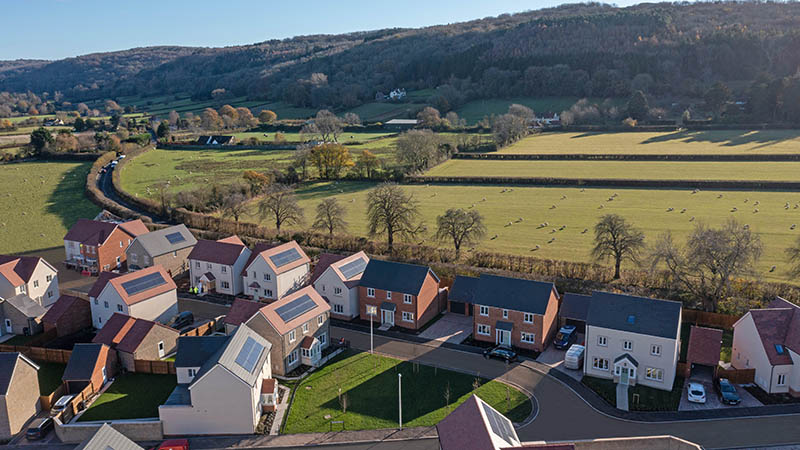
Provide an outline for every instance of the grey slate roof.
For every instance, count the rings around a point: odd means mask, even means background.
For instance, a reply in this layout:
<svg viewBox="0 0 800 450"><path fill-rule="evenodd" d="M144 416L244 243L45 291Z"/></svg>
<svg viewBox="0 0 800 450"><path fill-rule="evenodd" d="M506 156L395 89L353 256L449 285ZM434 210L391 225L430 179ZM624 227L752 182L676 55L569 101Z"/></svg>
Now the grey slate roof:
<svg viewBox="0 0 800 450"><path fill-rule="evenodd" d="M474 303L474 301L479 283L479 278L460 275L458 275L455 279L448 296L449 301L461 303Z"/></svg>
<svg viewBox="0 0 800 450"><path fill-rule="evenodd" d="M0 354L0 395L4 395L8 392L16 365L21 360L29 364L30 364L38 370L39 366L20 353L16 352L5 352Z"/></svg>
<svg viewBox="0 0 800 450"><path fill-rule="evenodd" d="M679 302L603 292L593 292L589 307L587 317L587 325L671 339L676 339L679 333L681 313L681 303Z"/></svg>
<svg viewBox="0 0 800 450"><path fill-rule="evenodd" d="M200 367L227 342L230 336L184 336L177 339L177 352L175 362L175 367Z"/></svg>
<svg viewBox="0 0 800 450"><path fill-rule="evenodd" d="M104 423L91 437L75 448L75 450L144 450L144 449L118 431L111 427L108 423Z"/></svg>
<svg viewBox="0 0 800 450"><path fill-rule="evenodd" d="M63 381L83 381L90 380L92 375L102 348L104 344L86 343L77 343L74 347L62 377Z"/></svg>
<svg viewBox="0 0 800 450"><path fill-rule="evenodd" d="M614 363L620 362L620 361L624 359L628 359L634 366L638 367L639 365L638 361L631 355L627 353L625 353L615 358Z"/></svg>
<svg viewBox="0 0 800 450"><path fill-rule="evenodd" d="M485 274L480 274L477 293L474 303L480 305L544 315L550 300L550 295L555 289L555 285L550 282L544 282Z"/></svg>
<svg viewBox="0 0 800 450"><path fill-rule="evenodd" d="M18 310L28 318L36 318L44 315L47 311L45 308L25 294L19 294L4 300L10 305Z"/></svg>
<svg viewBox="0 0 800 450"><path fill-rule="evenodd" d="M382 302L380 309L382 310L391 311L396 311L396 306L394 303L388 302Z"/></svg>
<svg viewBox="0 0 800 450"><path fill-rule="evenodd" d="M432 270L425 266L373 259L370 259L360 281L361 286L390 291L414 295L418 295L429 271L438 282L438 278Z"/></svg>
<svg viewBox="0 0 800 450"><path fill-rule="evenodd" d="M191 405L191 396L187 384L178 384L170 395L165 402L164 405Z"/></svg>
<svg viewBox="0 0 800 450"><path fill-rule="evenodd" d="M497 329L507 331L512 331L513 327L513 323L505 321L497 321L495 327Z"/></svg>
<svg viewBox="0 0 800 450"><path fill-rule="evenodd" d="M150 232L136 237L134 241L139 242L147 253L152 257L154 257L166 254L196 245L197 241L184 224L178 225ZM172 244L167 240L166 236L173 233L180 233L186 240Z"/></svg>
<svg viewBox="0 0 800 450"><path fill-rule="evenodd" d="M250 386L254 386L260 375L263 366L270 353L271 347L271 343L254 331L245 324L241 324L236 331L219 350L212 355L201 367L190 385L190 387L215 366L219 364ZM261 344L264 348L260 354L253 371L249 372L242 367L235 361L248 337L254 339L257 343Z"/></svg>
<svg viewBox="0 0 800 450"><path fill-rule="evenodd" d="M575 320L586 321L589 305L592 296L572 293L565 293L562 300L560 315L561 317Z"/></svg>

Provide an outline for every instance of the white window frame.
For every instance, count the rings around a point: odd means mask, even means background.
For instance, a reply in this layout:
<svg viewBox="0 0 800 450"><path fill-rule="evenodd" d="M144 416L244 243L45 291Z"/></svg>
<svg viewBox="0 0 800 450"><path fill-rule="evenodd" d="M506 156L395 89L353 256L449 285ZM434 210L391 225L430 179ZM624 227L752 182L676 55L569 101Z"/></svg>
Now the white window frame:
<svg viewBox="0 0 800 450"><path fill-rule="evenodd" d="M650 354L654 356L661 356L662 352L662 348L661 345L657 344L652 344Z"/></svg>
<svg viewBox="0 0 800 450"><path fill-rule="evenodd" d="M479 305L479 315L484 316L489 316L489 307L487 306Z"/></svg>
<svg viewBox="0 0 800 450"><path fill-rule="evenodd" d="M108 301L104 301L104 306L107 310L109 307L109 303Z"/></svg>
<svg viewBox="0 0 800 450"><path fill-rule="evenodd" d="M521 332L521 342L531 344L535 344L535 333L531 333L522 331L524 332Z"/></svg>
<svg viewBox="0 0 800 450"><path fill-rule="evenodd" d="M287 365L291 365L298 361L298 354L297 350L294 350L287 355Z"/></svg>
<svg viewBox="0 0 800 450"><path fill-rule="evenodd" d="M53 278L53 276L51 275L47 275L46 278L46 282L51 282Z"/></svg>
<svg viewBox="0 0 800 450"><path fill-rule="evenodd" d="M375 298L375 289L373 288L369 288L369 287L366 289L366 293L367 297L371 298Z"/></svg>
<svg viewBox="0 0 800 450"><path fill-rule="evenodd" d="M227 266L223 265L221 265L221 273L227 273Z"/></svg>
<svg viewBox="0 0 800 450"><path fill-rule="evenodd" d="M188 376L193 378L194 377L195 377L197 373L197 369L192 368L188 368L187 371Z"/></svg>
<svg viewBox="0 0 800 450"><path fill-rule="evenodd" d="M324 345L327 344L327 334L325 333L321 333L317 338L320 343L320 344Z"/></svg>
<svg viewBox="0 0 800 450"><path fill-rule="evenodd" d="M414 314L415 313L403 311L405 312L402 312L402 320L406 322L414 322Z"/></svg>
<svg viewBox="0 0 800 450"><path fill-rule="evenodd" d="M645 370L645 379L653 381L663 382L664 373L663 369L647 367Z"/></svg>
<svg viewBox="0 0 800 450"><path fill-rule="evenodd" d="M387 290L386 293L386 298L387 300L391 300L392 298L392 292Z"/></svg>
<svg viewBox="0 0 800 450"><path fill-rule="evenodd" d="M39 282L38 280L34 280L33 282L33 286L34 288L38 288L39 286Z"/></svg>
<svg viewBox="0 0 800 450"><path fill-rule="evenodd" d="M317 320L318 326L321 326L324 322L324 315L319 315Z"/></svg>
<svg viewBox="0 0 800 450"><path fill-rule="evenodd" d="M622 349L625 351L633 351L633 341L629 340L625 339L627 340L623 340L622 345Z"/></svg>
<svg viewBox="0 0 800 450"><path fill-rule="evenodd" d="M502 314L504 319L508 319L509 313L510 312L506 309L503 309Z"/></svg>
<svg viewBox="0 0 800 450"><path fill-rule="evenodd" d="M403 302L406 304L411 304L413 301L412 295L408 294L404 294L403 297Z"/></svg>
<svg viewBox="0 0 800 450"><path fill-rule="evenodd" d="M124 309L122 305L121 304L117 304L117 311L120 312L124 312Z"/></svg>
<svg viewBox="0 0 800 450"><path fill-rule="evenodd" d="M605 371L609 371L609 360L604 358L595 357L593 358L592 367L595 369Z"/></svg>
<svg viewBox="0 0 800 450"><path fill-rule="evenodd" d="M304 323L302 326L302 332L303 334L307 334L309 330L309 326L308 323Z"/></svg>
<svg viewBox="0 0 800 450"><path fill-rule="evenodd" d="M196 261L196 263L195 267L198 269L200 269L201 265L200 261Z"/></svg>
<svg viewBox="0 0 800 450"><path fill-rule="evenodd" d="M776 382L776 386L785 386L786 384L786 374L778 374L777 377Z"/></svg>
<svg viewBox="0 0 800 450"><path fill-rule="evenodd" d="M491 327L490 325L482 324L478 324L477 327L477 334L480 335L487 336L491 336Z"/></svg>
<svg viewBox="0 0 800 450"><path fill-rule="evenodd" d="M333 305L333 309L334 313L341 314L343 314L344 310L344 309L343 305L334 303Z"/></svg>
<svg viewBox="0 0 800 450"><path fill-rule="evenodd" d="M221 283L221 287L224 289L230 289L230 283L227 281L222 281Z"/></svg>
<svg viewBox="0 0 800 450"><path fill-rule="evenodd" d="M605 336L599 335L597 339L597 345L603 347L607 347L608 343L608 338Z"/></svg>
<svg viewBox="0 0 800 450"><path fill-rule="evenodd" d="M268 273L264 273L264 280L267 281L271 281L271 274ZM254 276L255 278L255 275Z"/></svg>
<svg viewBox="0 0 800 450"><path fill-rule="evenodd" d="M534 321L534 314L530 313L524 313L523 319L524 323L527 323L532 324Z"/></svg>
<svg viewBox="0 0 800 450"><path fill-rule="evenodd" d="M296 341L296 332L295 330L291 330L289 333L289 342L292 343Z"/></svg>
<svg viewBox="0 0 800 450"><path fill-rule="evenodd" d="M334 294L338 296L341 296L343 291L341 288L342 287L335 287L334 290Z"/></svg>

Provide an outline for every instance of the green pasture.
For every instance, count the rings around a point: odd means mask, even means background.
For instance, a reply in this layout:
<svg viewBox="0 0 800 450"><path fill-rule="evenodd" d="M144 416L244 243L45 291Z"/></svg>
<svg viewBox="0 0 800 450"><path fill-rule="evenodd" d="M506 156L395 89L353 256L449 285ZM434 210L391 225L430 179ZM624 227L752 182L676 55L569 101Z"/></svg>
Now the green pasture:
<svg viewBox="0 0 800 450"><path fill-rule="evenodd" d="M363 143L383 138L392 134L389 132L349 132L345 131L340 134L338 139L340 143L355 142ZM261 141L273 142L277 133L274 130L269 132L243 132L233 133L237 140L242 141L251 138L255 138ZM307 136L303 136L298 132L282 132L285 140L289 143L300 143L310 138Z"/></svg>

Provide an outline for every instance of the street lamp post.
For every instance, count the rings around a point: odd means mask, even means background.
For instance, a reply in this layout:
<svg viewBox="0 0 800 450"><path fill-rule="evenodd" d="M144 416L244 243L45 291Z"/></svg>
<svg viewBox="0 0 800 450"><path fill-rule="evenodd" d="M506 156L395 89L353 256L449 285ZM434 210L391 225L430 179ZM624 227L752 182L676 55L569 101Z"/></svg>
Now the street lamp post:
<svg viewBox="0 0 800 450"><path fill-rule="evenodd" d="M372 354L374 353L373 336L373 318L376 314L376 306L371 305L367 305L368 314L370 317L370 353Z"/></svg>
<svg viewBox="0 0 800 450"><path fill-rule="evenodd" d="M402 389L402 374L398 372L398 395L399 417L399 429L402 430L402 393L401 395Z"/></svg>

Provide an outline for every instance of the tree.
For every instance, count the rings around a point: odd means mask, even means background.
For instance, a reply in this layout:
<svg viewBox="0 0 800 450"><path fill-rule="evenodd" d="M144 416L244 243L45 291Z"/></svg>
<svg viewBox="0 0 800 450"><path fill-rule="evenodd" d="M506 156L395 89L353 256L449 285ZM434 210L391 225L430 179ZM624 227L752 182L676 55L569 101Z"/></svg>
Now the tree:
<svg viewBox="0 0 800 450"><path fill-rule="evenodd" d="M32 132L30 136L30 144L33 149L35 153L39 153L53 143L54 139L51 133L46 128L40 127Z"/></svg>
<svg viewBox="0 0 800 450"><path fill-rule="evenodd" d="M317 166L320 178L329 179L338 179L343 169L354 165L349 152L343 145L331 143L327 143L314 147L311 151L310 157L313 164Z"/></svg>
<svg viewBox="0 0 800 450"><path fill-rule="evenodd" d="M722 111L723 106L727 103L731 96L730 89L723 82L717 82L705 93L704 98L706 104L710 111L717 115Z"/></svg>
<svg viewBox="0 0 800 450"><path fill-rule="evenodd" d="M411 194L407 194L398 184L388 182L380 185L369 192L367 196L367 209L366 214L368 222L368 229L370 236L386 235L389 253L392 253L395 236L410 238L424 231L424 224L417 221L419 217L418 203Z"/></svg>
<svg viewBox="0 0 800 450"><path fill-rule="evenodd" d="M395 145L399 162L406 167L411 172L418 172L429 168L441 161L439 150L439 136L430 130L409 130L400 135L396 140Z"/></svg>
<svg viewBox="0 0 800 450"><path fill-rule="evenodd" d="M798 238L793 246L786 249L787 259L790 264L790 268L788 274L793 277L800 277L800 238Z"/></svg>
<svg viewBox="0 0 800 450"><path fill-rule="evenodd" d="M203 110L201 117L201 125L204 129L211 130L216 130L222 127L223 122L218 113L214 109L210 108L207 108Z"/></svg>
<svg viewBox="0 0 800 450"><path fill-rule="evenodd" d="M647 99L644 93L640 90L633 93L629 99L627 106L628 112L628 116L633 119L639 121L646 119L649 111L649 107Z"/></svg>
<svg viewBox="0 0 800 450"><path fill-rule="evenodd" d="M534 119L535 115L533 110L523 105L517 104L511 104L508 109L508 114L510 114L526 121L526 123Z"/></svg>
<svg viewBox="0 0 800 450"><path fill-rule="evenodd" d="M595 236L595 243L591 253L595 260L602 261L611 258L614 262L615 268L614 279L620 279L620 267L623 260L638 261L640 252L644 247L644 234L626 222L624 218L615 214L610 214L602 216L594 228Z"/></svg>
<svg viewBox="0 0 800 450"><path fill-rule="evenodd" d="M476 210L466 210L458 208L451 208L446 211L445 214L437 217L437 230L435 236L436 239L442 242L447 241L452 241L455 249L457 259L460 255L460 250L463 245L472 245L486 235L486 228L484 224L482 215Z"/></svg>
<svg viewBox="0 0 800 450"><path fill-rule="evenodd" d="M318 112L314 119L313 123L323 142L338 142L338 136L342 131L342 121L336 115L329 111L323 109Z"/></svg>
<svg viewBox="0 0 800 450"><path fill-rule="evenodd" d="M160 122L157 128L156 133L157 137L160 139L164 139L168 137L170 130L168 121L165 120Z"/></svg>
<svg viewBox="0 0 800 450"><path fill-rule="evenodd" d="M311 148L305 145L299 145L296 149L292 156L292 166L301 169L301 179L305 179L308 178L308 168L309 162L311 158Z"/></svg>
<svg viewBox="0 0 800 450"><path fill-rule="evenodd" d="M261 192L271 181L270 177L266 175L253 170L245 170L243 173L243 179L246 181L250 188L250 195L254 196Z"/></svg>
<svg viewBox="0 0 800 450"><path fill-rule="evenodd" d="M170 125L174 126L178 126L180 119L180 115L175 110L171 110L168 116L168 121Z"/></svg>
<svg viewBox="0 0 800 450"><path fill-rule="evenodd" d="M379 165L379 161L377 157L370 151L365 149L358 158L356 162L356 167L362 175L368 177L366 178L371 178L373 174Z"/></svg>
<svg viewBox="0 0 800 450"><path fill-rule="evenodd" d="M247 210L247 204L245 196L240 193L235 193L226 196L221 206L221 212L226 216L234 218L237 228L238 233L238 225L239 219Z"/></svg>
<svg viewBox="0 0 800 450"><path fill-rule="evenodd" d="M458 129L466 127L466 120L459 117L455 111L451 111L446 114L445 119L449 124L452 128L456 128Z"/></svg>
<svg viewBox="0 0 800 450"><path fill-rule="evenodd" d="M56 151L61 152L72 152L77 151L79 147L79 143L76 137L68 130L61 130L56 136L54 142Z"/></svg>
<svg viewBox="0 0 800 450"><path fill-rule="evenodd" d="M105 107L105 111L110 114L117 112L123 112L123 108L116 102L113 100L109 99L107 100L106 100L104 105Z"/></svg>
<svg viewBox="0 0 800 450"><path fill-rule="evenodd" d="M281 226L285 224L302 224L304 221L304 212L297 202L296 196L293 191L289 186L281 184L273 184L267 189L264 197L259 204L259 214L264 221L268 218L274 220L277 231L280 232Z"/></svg>
<svg viewBox="0 0 800 450"><path fill-rule="evenodd" d="M687 238L686 244L682 246L675 243L670 232L666 232L659 237L651 251L651 265L652 271L664 266L676 282L700 302L704 310L713 312L717 310L718 302L728 297L732 281L737 278L754 274L754 268L762 252L762 246L759 236L751 232L747 226L740 225L735 219L730 219L718 230L699 223Z"/></svg>
<svg viewBox="0 0 800 450"><path fill-rule="evenodd" d="M260 122L264 124L270 124L274 122L277 118L277 114L274 112L270 110L265 109L260 112L258 117Z"/></svg>
<svg viewBox="0 0 800 450"><path fill-rule="evenodd" d="M236 108L237 116L237 126L245 128L250 128L256 126L258 123L258 121L253 115L249 108L243 107Z"/></svg>
<svg viewBox="0 0 800 450"><path fill-rule="evenodd" d="M314 224L312 226L313 228L328 231L331 237L337 231L346 231L347 223L344 218L346 211L344 207L339 203L337 199L332 197L323 200L316 208L316 215Z"/></svg>
<svg viewBox="0 0 800 450"><path fill-rule="evenodd" d="M439 110L429 106L420 111L417 115L417 119L419 122L419 127L424 128L436 128L440 126L442 121Z"/></svg>
<svg viewBox="0 0 800 450"><path fill-rule="evenodd" d="M502 147L509 145L517 141L526 135L528 131L527 123L524 118L508 113L493 118L495 119L492 122L492 133L497 146Z"/></svg>
<svg viewBox="0 0 800 450"><path fill-rule="evenodd" d="M350 126L360 125L362 123L361 119L358 115L358 114L352 112L348 112L344 114L343 118L343 122Z"/></svg>

